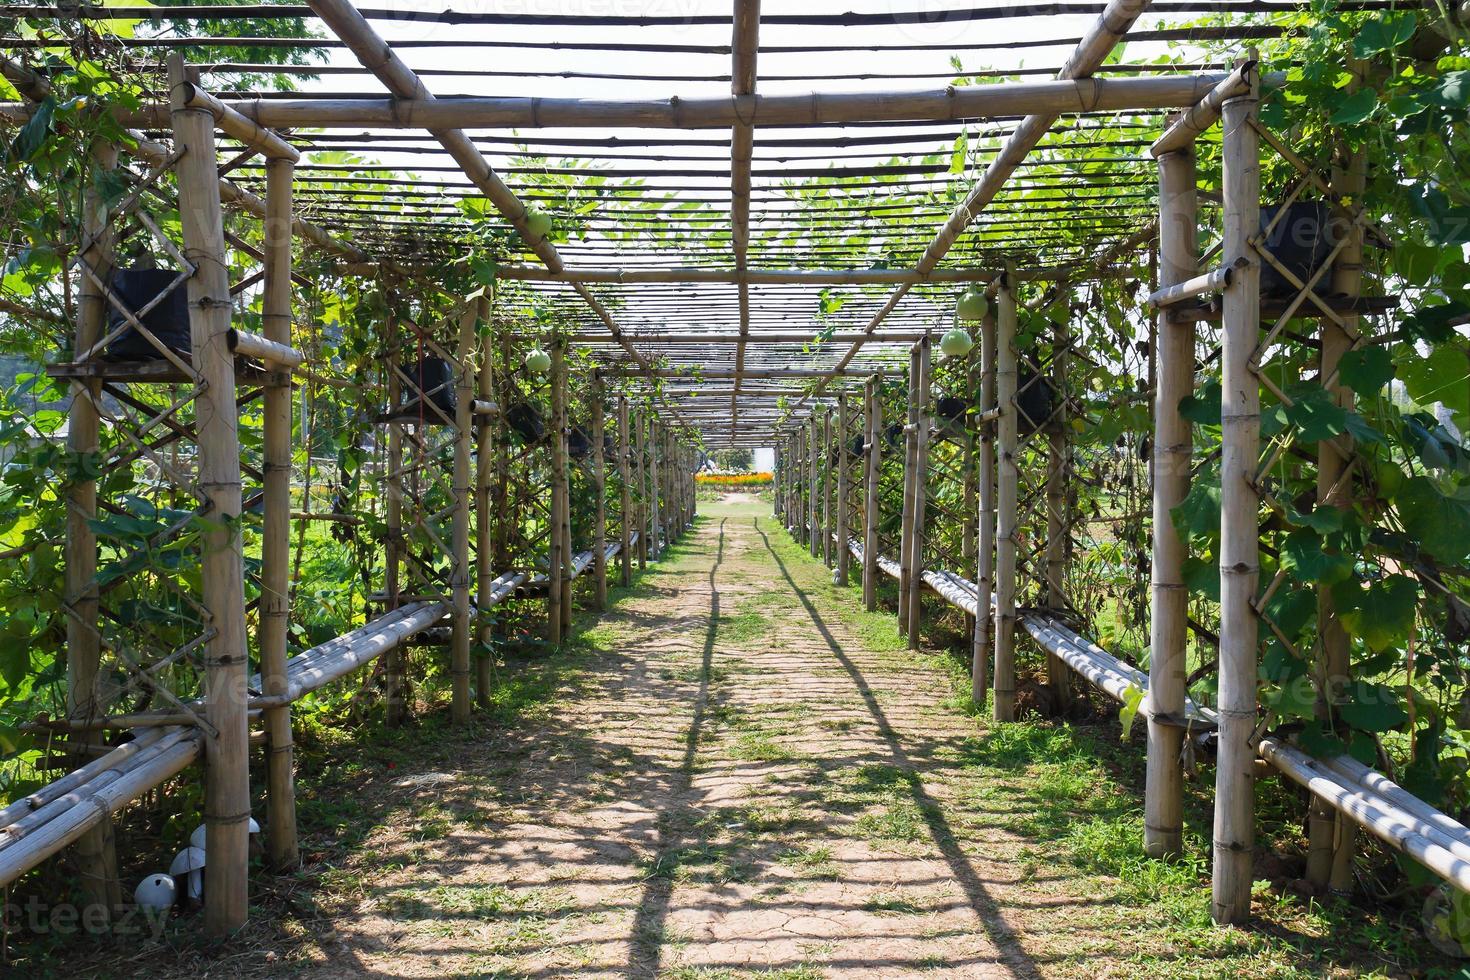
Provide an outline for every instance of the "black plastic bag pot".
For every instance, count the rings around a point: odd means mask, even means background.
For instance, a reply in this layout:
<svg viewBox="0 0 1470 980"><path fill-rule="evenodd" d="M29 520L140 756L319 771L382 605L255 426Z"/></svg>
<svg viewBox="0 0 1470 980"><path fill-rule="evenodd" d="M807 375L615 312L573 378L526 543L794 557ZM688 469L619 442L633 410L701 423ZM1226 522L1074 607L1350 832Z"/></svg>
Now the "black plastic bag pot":
<svg viewBox="0 0 1470 980"><path fill-rule="evenodd" d="M452 419L457 407L450 364L442 358L432 355L421 357L410 375L420 392L429 393L429 402ZM398 415L415 416L423 414L426 422L442 422L438 414L423 407L420 396L415 395L399 410Z"/></svg>
<svg viewBox="0 0 1470 980"><path fill-rule="evenodd" d="M1286 212L1263 242L1273 258L1304 284L1327 262L1337 242L1337 236L1332 224L1331 207L1323 201L1296 201L1289 205ZM1262 296L1282 297L1295 295L1297 288L1270 263L1262 261L1260 287ZM1275 206L1265 206L1260 209L1260 228L1263 233L1279 209ZM1317 287L1319 293L1324 287L1320 280Z"/></svg>
<svg viewBox="0 0 1470 980"><path fill-rule="evenodd" d="M505 415L505 423L523 444L530 445L538 443L545 437L545 424L539 412L534 406L527 403L517 403L510 406Z"/></svg>
<svg viewBox="0 0 1470 980"><path fill-rule="evenodd" d="M1055 398L1054 390L1049 379L1024 366L1019 373L1016 399L1018 434L1026 437L1046 425L1052 411Z"/></svg>
<svg viewBox="0 0 1470 980"><path fill-rule="evenodd" d="M143 326L171 350L185 354L191 352L191 336L186 285L182 283L139 318ZM112 274L111 289L132 314L136 315L165 291L179 274L175 271L164 269L118 269ZM106 356L111 360L132 361L160 359L164 355L130 325L106 347ZM127 319L109 303L108 333L127 323Z"/></svg>
<svg viewBox="0 0 1470 980"><path fill-rule="evenodd" d="M592 441L586 431L579 425L573 425L568 433L567 446L569 456L573 459L581 460L592 454Z"/></svg>
<svg viewBox="0 0 1470 980"><path fill-rule="evenodd" d="M846 449L849 456L854 458L863 457L866 453L866 441L864 435L858 434L852 437L848 442Z"/></svg>
<svg viewBox="0 0 1470 980"><path fill-rule="evenodd" d="M903 444L904 430L904 423L898 422L894 422L885 428L883 435L885 445L891 448L896 448Z"/></svg>

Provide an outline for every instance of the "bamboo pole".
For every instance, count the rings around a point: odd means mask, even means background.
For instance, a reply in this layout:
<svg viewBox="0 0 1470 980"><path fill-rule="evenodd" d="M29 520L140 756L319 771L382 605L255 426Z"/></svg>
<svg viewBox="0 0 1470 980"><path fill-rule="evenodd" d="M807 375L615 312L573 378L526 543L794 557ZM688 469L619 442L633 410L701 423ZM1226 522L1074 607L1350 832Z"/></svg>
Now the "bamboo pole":
<svg viewBox="0 0 1470 980"><path fill-rule="evenodd" d="M1014 343L1017 315L1014 287L1008 275L1003 278L997 294L995 381L996 404L1000 412L997 423L996 566L996 614L994 650L995 668L993 713L996 721L1008 722L1015 720L1015 630L1016 626L1018 469L1017 464L1018 427L1016 397L1018 370Z"/></svg>
<svg viewBox="0 0 1470 980"><path fill-rule="evenodd" d="M619 518L621 547L620 554L621 583L625 587L631 586L633 560L631 538L632 509L629 464L629 408L626 394L619 393L618 398L618 466L620 489L620 514Z"/></svg>
<svg viewBox="0 0 1470 980"><path fill-rule="evenodd" d="M205 870L205 927L211 935L224 935L243 927L248 914L249 737L246 708L247 647L243 591L243 552L239 529L242 501L233 358L226 344L232 311L214 141L214 119L208 112L187 107L182 100L188 78L181 54L167 59L175 143L184 150L176 169L184 253L197 270L187 283L194 369L203 385L196 401L199 482L210 504L210 521L203 535L201 565L204 605L210 615L214 636L206 643L206 719L218 734L206 740L205 828L209 862Z"/></svg>
<svg viewBox="0 0 1470 980"><path fill-rule="evenodd" d="M971 699L977 709L984 707L989 686L990 662L993 649L993 631L992 598L995 586L996 500L995 412L997 407L996 384L996 368L997 320L993 309L988 309L981 322L980 335L980 402L982 419L979 423L978 471L977 552L976 560L977 606L972 642Z"/></svg>
<svg viewBox="0 0 1470 980"><path fill-rule="evenodd" d="M633 424L636 446L636 478L638 490L636 507L639 532L637 546L639 571L644 571L651 552L648 518L649 512L646 476L646 455L647 451L644 421L644 412L640 410L636 413Z"/></svg>
<svg viewBox="0 0 1470 980"><path fill-rule="evenodd" d="M474 500L476 569L477 574L476 613L475 687L477 702L482 709L490 709L494 679L493 632L490 607L497 577L496 550L492 541L494 507L492 493L498 461L494 425L490 417L476 419L475 483L476 489ZM491 332L492 318L491 299L483 294L477 305L480 337L477 362L477 391L480 401L495 400L494 350Z"/></svg>
<svg viewBox="0 0 1470 980"><path fill-rule="evenodd" d="M1316 797L1309 804L1306 880L1314 885L1344 892L1351 888L1355 825ZM1317 598L1320 647L1317 669L1319 718L1329 720L1351 681L1351 642L1339 618L1334 600L1329 589L1319 589ZM1338 485L1353 456L1352 437L1344 435L1318 442L1317 505L1350 509L1352 493L1342 493ZM1337 218L1338 232L1347 242L1338 254L1332 270L1332 293L1356 298L1361 292L1364 240L1363 226ZM1341 357L1352 348L1360 320L1355 316L1346 316L1341 326L1326 316L1319 321L1320 343L1319 379L1336 378ZM1366 185L1366 151L1343 145L1331 176L1331 189L1342 200L1360 202ZM1338 380L1327 389L1334 403L1349 411L1354 408L1353 391ZM1362 64L1350 60L1350 68L1360 72Z"/></svg>
<svg viewBox="0 0 1470 980"><path fill-rule="evenodd" d="M878 576L877 558L880 497L879 492L879 479L881 471L881 447L883 424L883 411L878 376L870 376L865 383L864 398L865 443L867 447L864 487L863 567L862 572L863 600L865 609L870 612L876 611Z"/></svg>
<svg viewBox="0 0 1470 980"><path fill-rule="evenodd" d="M92 524L97 512L97 483L79 468L77 477L67 485L65 595L72 614L66 618L66 717L76 721L86 721L109 712L98 687L101 649L98 625L99 595L96 580L98 556L97 536ZM122 900L111 819L105 818L78 838L75 854L85 905L108 919ZM100 451L100 416L101 380L72 379L68 423L68 449L78 458L94 458ZM82 236L91 245L79 259L97 272L98 281L111 281L113 254L106 202L93 181L83 200ZM76 351L87 351L102 338L107 320L108 303L96 281L84 274L78 277ZM102 143L93 153L92 165L102 172L116 169L117 148Z"/></svg>
<svg viewBox="0 0 1470 980"><path fill-rule="evenodd" d="M820 554L820 513L818 495L819 480L818 471L820 456L818 445L819 426L817 417L814 412L808 419L806 457L808 482L806 488L806 533L809 554L816 559Z"/></svg>
<svg viewBox="0 0 1470 980"><path fill-rule="evenodd" d="M650 515L651 557L657 560L662 556L663 542L662 496L661 491L660 469L661 445L661 427L651 414L648 420L649 440L648 438L650 477L649 481L651 514Z"/></svg>
<svg viewBox="0 0 1470 980"><path fill-rule="evenodd" d="M388 472L387 477L385 571L385 611L395 611L400 605L400 576L403 546L402 536L403 488L402 460L403 452L403 426L391 420L388 424L387 443ZM405 656L400 648L389 653L386 668L386 722L391 727L401 726L405 716ZM397 406L401 400L401 382L398 369L398 322L396 316L390 312L387 323L390 346L386 367L388 405ZM390 311L396 303L397 296L390 293L389 304Z"/></svg>
<svg viewBox="0 0 1470 980"><path fill-rule="evenodd" d="M564 553L561 517L566 488L566 461L567 441L565 348L561 338L554 338L550 351L552 363L550 374L552 413L550 439L552 469L548 569L548 638L553 647L559 645L563 637L563 610L564 595L562 585L568 558Z"/></svg>
<svg viewBox="0 0 1470 980"><path fill-rule="evenodd" d="M444 131L450 128L641 128L672 129L731 128L741 122L756 126L812 126L839 123L968 121L1031 114L1061 114L1190 107L1228 76L1218 71L1110 79L1072 78L914 91L863 92L813 92L796 95L732 97L675 97L653 100L613 100L524 97L475 97L435 100L414 76L419 93L392 86L396 99L297 99L233 101L224 104L261 126L272 129L368 127ZM362 32L337 18L335 5L316 0L311 4L341 38L356 45ZM125 126L158 127L161 113L153 106L115 114ZM2 104L0 119L14 123L27 120L32 112L24 105ZM382 40L369 30L368 38L377 43L361 56L381 64ZM1114 44L1127 25L1110 37ZM1141 0L1125 4L1142 10Z"/></svg>
<svg viewBox="0 0 1470 980"><path fill-rule="evenodd" d="M1172 511L1189 492L1192 449L1192 427L1179 411L1180 400L1194 391L1195 322L1160 310L1153 344L1157 359L1154 410L1152 572L1148 750L1144 818L1145 852L1158 858L1179 853L1182 847L1182 772L1180 758L1184 731L1151 716L1183 718L1186 693L1188 591L1182 575L1186 549L1173 524ZM1198 218L1194 146L1190 144L1159 158L1160 201L1158 286L1165 287L1192 276L1198 264Z"/></svg>
<svg viewBox="0 0 1470 980"><path fill-rule="evenodd" d="M850 514L848 505L850 464L848 451L849 433L849 413L846 393L840 393L838 400L838 437L836 441L836 456L838 469L837 486L836 538L837 585L848 586L850 558L848 545Z"/></svg>
<svg viewBox="0 0 1470 980"><path fill-rule="evenodd" d="M1071 474L1069 459L1069 421L1067 415L1067 350L1070 343L1069 310L1053 327L1052 385L1061 408L1047 426L1047 467L1045 485L1047 528L1045 559L1046 591L1045 601L1048 608L1058 612L1065 608L1064 576L1069 528L1067 508L1067 483ZM1056 701L1057 708L1064 714L1071 700L1071 672L1059 656L1047 655L1048 685Z"/></svg>
<svg viewBox="0 0 1470 980"><path fill-rule="evenodd" d="M914 446L913 503L910 552L910 577L908 597L909 606L907 620L909 650L919 650L921 640L924 557L924 545L926 529L927 485L931 416L930 410L932 378L932 345L927 335L918 344L918 383L915 403L917 428L914 433Z"/></svg>
<svg viewBox="0 0 1470 980"><path fill-rule="evenodd" d="M973 347L970 355L965 359L963 370L963 398L967 408L964 418L962 450L961 525L961 564L965 574L975 569L978 540L977 520L978 516L978 465L977 460L978 428L982 424L975 409L979 396L979 349ZM975 614L967 613L965 619L965 634L971 638L973 662L973 640L975 633Z"/></svg>
<svg viewBox="0 0 1470 980"><path fill-rule="evenodd" d="M471 503L475 489L471 468L474 440L473 400L475 395L477 303L466 302L459 315L455 363L455 438L453 468L453 491L451 596L453 601L451 644L452 719L455 724L468 724L471 713L471 651L476 630L471 616L470 523Z"/></svg>
<svg viewBox="0 0 1470 980"><path fill-rule="evenodd" d="M823 413L821 423L821 451L823 458L821 490L822 496L820 512L821 528L821 556L825 565L831 567L833 558L832 547L832 520L834 516L832 502L833 464L831 431L832 413L829 407Z"/></svg>
<svg viewBox="0 0 1470 980"><path fill-rule="evenodd" d="M1237 263L1233 282L1225 292L1222 321L1221 618L1219 657L1219 741L1214 819L1213 916L1218 923L1239 923L1249 918L1254 844L1254 751L1250 741L1257 721L1257 623L1254 605L1258 576L1258 493L1253 482L1258 459L1260 414L1258 380L1250 365L1259 337L1259 265L1249 246L1259 227L1259 136L1253 125L1259 107L1255 88L1248 94L1223 103L1223 166L1224 258Z"/></svg>
<svg viewBox="0 0 1470 980"><path fill-rule="evenodd" d="M262 691L266 696L285 694L290 620L291 531L292 403L290 371L278 369L272 372L264 393L264 488L259 639ZM289 347L292 341L291 224L294 163L283 157L267 162L267 218L262 229L265 270L262 324L266 340ZM290 706L268 709L263 718L268 747L268 794L267 843L269 864L277 870L290 870L299 863L294 782L294 745Z"/></svg>
<svg viewBox="0 0 1470 980"><path fill-rule="evenodd" d="M594 602L596 611L606 611L608 596L606 549L606 478L604 445L605 413L603 398L603 384L600 376L594 372L589 384L589 406L593 452L593 477L595 500L595 510L593 536L594 566Z"/></svg>
<svg viewBox="0 0 1470 980"><path fill-rule="evenodd" d="M899 633L905 637L909 634L910 594L916 586L916 569L912 547L915 503L915 475L917 467L917 453L916 446L919 422L918 393L922 382L918 341L909 350L909 362L903 468L903 488L900 533L899 564L899 592L897 616Z"/></svg>

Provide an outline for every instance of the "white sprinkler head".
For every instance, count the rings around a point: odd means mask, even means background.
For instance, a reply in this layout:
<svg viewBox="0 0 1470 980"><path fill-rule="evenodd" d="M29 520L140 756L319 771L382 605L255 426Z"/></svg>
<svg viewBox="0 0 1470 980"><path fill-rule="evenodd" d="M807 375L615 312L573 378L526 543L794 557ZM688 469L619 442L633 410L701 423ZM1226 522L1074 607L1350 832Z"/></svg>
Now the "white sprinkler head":
<svg viewBox="0 0 1470 980"><path fill-rule="evenodd" d="M186 893L189 898L196 901L202 898L203 886L203 876L202 871L206 863L206 853L202 848L191 846L180 852L172 862L169 873L176 879L186 877Z"/></svg>
<svg viewBox="0 0 1470 980"><path fill-rule="evenodd" d="M146 877L135 887L134 896L135 904L146 911L163 912L171 908L175 902L176 888L174 879L167 874L154 874Z"/></svg>

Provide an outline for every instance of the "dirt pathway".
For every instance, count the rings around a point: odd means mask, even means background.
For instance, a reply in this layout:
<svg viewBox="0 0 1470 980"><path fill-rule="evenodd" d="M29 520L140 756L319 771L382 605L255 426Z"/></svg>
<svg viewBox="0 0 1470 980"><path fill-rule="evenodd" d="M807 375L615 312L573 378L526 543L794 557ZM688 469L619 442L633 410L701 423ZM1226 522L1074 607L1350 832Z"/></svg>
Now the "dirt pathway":
<svg viewBox="0 0 1470 980"><path fill-rule="evenodd" d="M599 651L582 668L576 690L556 699L524 758L470 758L455 772L418 772L395 783L420 838L405 847L403 827L383 828L384 867L363 879L356 901L336 912L337 931L311 975L730 977L753 971L783 977L1029 976L1035 972L991 894L995 878L1014 880L1016 871L966 852L925 773L974 729L972 721L939 707L950 694L948 680L822 616L792 574L821 572L773 539L782 535L764 507L737 503L708 507L699 526L644 587L618 604L588 637Z"/></svg>

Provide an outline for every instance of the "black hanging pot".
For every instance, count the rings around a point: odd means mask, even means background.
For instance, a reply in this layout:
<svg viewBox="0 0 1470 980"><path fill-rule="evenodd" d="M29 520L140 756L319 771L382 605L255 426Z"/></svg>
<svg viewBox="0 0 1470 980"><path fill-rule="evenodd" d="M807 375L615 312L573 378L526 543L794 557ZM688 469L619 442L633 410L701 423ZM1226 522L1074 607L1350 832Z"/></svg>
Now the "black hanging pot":
<svg viewBox="0 0 1470 980"><path fill-rule="evenodd" d="M171 350L185 355L191 352L191 336L186 285L181 283L138 318L146 329ZM115 269L111 278L111 290L129 311L135 316L166 291L178 274L170 269ZM159 360L164 355L130 325L106 347L106 358L119 361ZM108 333L128 323L127 319L109 303Z"/></svg>
<svg viewBox="0 0 1470 980"><path fill-rule="evenodd" d="M848 441L846 448L847 452L850 457L857 458L866 455L866 441L864 435L858 433Z"/></svg>
<svg viewBox="0 0 1470 980"><path fill-rule="evenodd" d="M568 455L573 459L582 460L589 456L592 451L592 442L586 431L579 425L574 424L569 430L567 440Z"/></svg>
<svg viewBox="0 0 1470 980"><path fill-rule="evenodd" d="M1287 206L1286 212L1264 240L1264 245L1274 259L1305 284L1327 262L1337 242L1337 235L1332 223L1331 207L1324 201L1296 201ZM1294 296L1298 289L1270 263L1262 261L1260 287L1262 296L1285 297ZM1260 210L1260 229L1263 233L1279 210L1279 206L1263 206ZM1319 281L1317 289L1323 292L1323 282Z"/></svg>
<svg viewBox="0 0 1470 980"><path fill-rule="evenodd" d="M949 421L954 421L962 419L968 408L967 402L961 398L953 396L944 396L935 401L935 413L937 417Z"/></svg>
<svg viewBox="0 0 1470 980"><path fill-rule="evenodd" d="M545 424L538 410L533 405L526 403L515 403L508 408L505 415L505 422L523 445L535 445L545 438Z"/></svg>
<svg viewBox="0 0 1470 980"><path fill-rule="evenodd" d="M396 414L403 416L425 415L425 422L442 422L438 414L423 406L420 393L428 393L429 402L446 415L452 417L456 408L456 400L452 379L451 367L447 361L437 356L422 355L409 375L418 390Z"/></svg>
<svg viewBox="0 0 1470 980"><path fill-rule="evenodd" d="M1047 422L1052 412L1055 392L1049 379L1028 367L1024 367L1019 371L1016 400L1018 432L1020 436L1027 436L1041 429Z"/></svg>
<svg viewBox="0 0 1470 980"><path fill-rule="evenodd" d="M904 431L905 425L900 422L894 422L885 428L883 435L885 445L890 448L896 448L903 444Z"/></svg>

